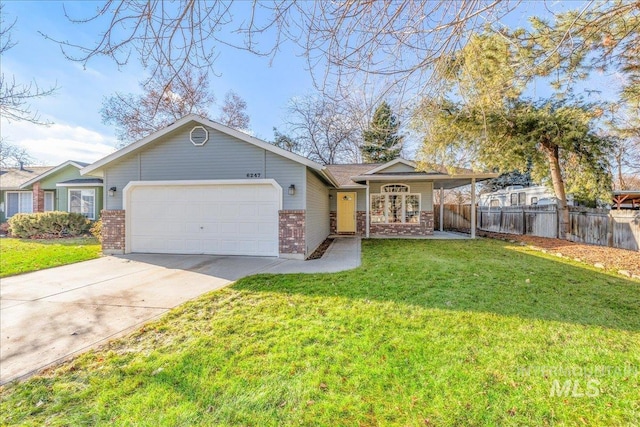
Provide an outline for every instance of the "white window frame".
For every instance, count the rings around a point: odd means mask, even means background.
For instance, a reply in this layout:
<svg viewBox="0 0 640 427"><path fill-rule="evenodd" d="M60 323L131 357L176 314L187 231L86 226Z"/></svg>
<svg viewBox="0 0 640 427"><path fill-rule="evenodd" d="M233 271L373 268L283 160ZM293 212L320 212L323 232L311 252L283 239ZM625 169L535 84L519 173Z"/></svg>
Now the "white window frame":
<svg viewBox="0 0 640 427"><path fill-rule="evenodd" d="M44 191L44 204L43 208L44 212L53 211L55 211L55 191ZM51 198L51 204L50 209L47 209L47 198L48 194Z"/></svg>
<svg viewBox="0 0 640 427"><path fill-rule="evenodd" d="M82 203L83 192L91 193L93 200L93 209L90 215L86 215L87 218L91 220L95 220L96 198L95 189L79 188L68 188L68 212L72 212L71 209L71 192L78 191L80 192L81 202ZM81 209L82 211L82 206ZM81 213L83 212L78 212Z"/></svg>
<svg viewBox="0 0 640 427"><path fill-rule="evenodd" d="M33 191L5 191L5 201L4 205L5 217L7 219L14 215L8 216L9 207L8 201L9 199L9 194L19 194L18 199L18 213L33 213ZM22 209L22 204L20 194L29 194L31 199L31 208L28 212Z"/></svg>
<svg viewBox="0 0 640 427"><path fill-rule="evenodd" d="M384 206L383 210L384 222L372 222L372 224L394 224L413 225L417 225L420 223L421 201L421 193L411 193L409 185L405 184L385 184L380 187L380 193L371 193L368 201L370 210L372 212L372 204L374 197L384 197ZM389 196L398 196L402 197L402 207L401 222L389 222L388 209L389 211ZM406 218L407 196L415 196L418 200L418 222L406 222ZM384 189L391 188L397 189L398 187L402 187L406 188L406 191L396 191L388 192Z"/></svg>

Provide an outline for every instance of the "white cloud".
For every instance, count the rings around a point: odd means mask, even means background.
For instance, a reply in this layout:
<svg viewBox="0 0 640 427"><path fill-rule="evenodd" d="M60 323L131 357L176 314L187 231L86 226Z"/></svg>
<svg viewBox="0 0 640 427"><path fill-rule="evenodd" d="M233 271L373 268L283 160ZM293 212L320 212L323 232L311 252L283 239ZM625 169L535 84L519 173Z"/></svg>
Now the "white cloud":
<svg viewBox="0 0 640 427"><path fill-rule="evenodd" d="M26 148L39 163L45 165L56 165L68 160L73 160L85 162L93 162L115 151L115 139L107 137L95 131L79 126L58 123L48 126L41 126L23 122L2 122L2 136L12 143Z"/></svg>

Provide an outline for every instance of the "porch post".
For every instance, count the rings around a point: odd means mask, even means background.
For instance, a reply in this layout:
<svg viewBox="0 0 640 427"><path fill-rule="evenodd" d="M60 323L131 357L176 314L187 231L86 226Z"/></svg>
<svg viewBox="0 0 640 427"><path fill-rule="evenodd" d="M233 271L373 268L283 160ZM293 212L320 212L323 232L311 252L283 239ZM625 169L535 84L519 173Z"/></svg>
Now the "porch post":
<svg viewBox="0 0 640 427"><path fill-rule="evenodd" d="M440 212L439 231L443 233L443 227L444 217L443 219L444 213L444 189L442 185L441 184L440 193L440 208L439 206Z"/></svg>
<svg viewBox="0 0 640 427"><path fill-rule="evenodd" d="M366 201L365 199L366 209L365 208L366 216L365 221L366 227L365 225L366 230L365 234L366 238L369 238L370 230L370 215L369 211L370 209L370 205L369 198L370 200L369 191L369 180L366 180Z"/></svg>
<svg viewBox="0 0 640 427"><path fill-rule="evenodd" d="M476 234L476 179L472 177L471 182L471 225L470 229L471 233L471 238L475 240Z"/></svg>

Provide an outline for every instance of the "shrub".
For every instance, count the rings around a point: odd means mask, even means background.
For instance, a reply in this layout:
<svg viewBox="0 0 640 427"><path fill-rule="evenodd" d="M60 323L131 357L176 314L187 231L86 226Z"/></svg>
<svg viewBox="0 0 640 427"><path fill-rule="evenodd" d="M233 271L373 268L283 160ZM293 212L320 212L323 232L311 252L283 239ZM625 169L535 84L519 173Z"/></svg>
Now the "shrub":
<svg viewBox="0 0 640 427"><path fill-rule="evenodd" d="M82 215L83 214L55 211L50 212L25 214L16 214L9 219L10 231L13 237L26 238L76 236L87 234L92 222Z"/></svg>
<svg viewBox="0 0 640 427"><path fill-rule="evenodd" d="M102 243L102 221L98 220L93 223L93 224L90 229L91 234L100 242Z"/></svg>

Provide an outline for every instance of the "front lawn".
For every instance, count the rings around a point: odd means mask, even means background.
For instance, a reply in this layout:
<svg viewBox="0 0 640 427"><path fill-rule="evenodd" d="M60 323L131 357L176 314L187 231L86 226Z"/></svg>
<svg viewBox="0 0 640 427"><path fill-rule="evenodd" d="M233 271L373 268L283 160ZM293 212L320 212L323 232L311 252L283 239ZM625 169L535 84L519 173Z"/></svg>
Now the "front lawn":
<svg viewBox="0 0 640 427"><path fill-rule="evenodd" d="M0 277L4 277L82 261L99 257L101 249L99 242L93 238L77 238L38 240L6 238L0 238Z"/></svg>
<svg viewBox="0 0 640 427"><path fill-rule="evenodd" d="M545 425L638 425L640 421L640 284L519 246L491 240L463 241L376 240L363 242L363 266L357 270L335 274L297 275L257 275L184 305L138 331L24 383L9 385L0 391L0 425L232 425L255 426L316 425L320 426Z"/></svg>

